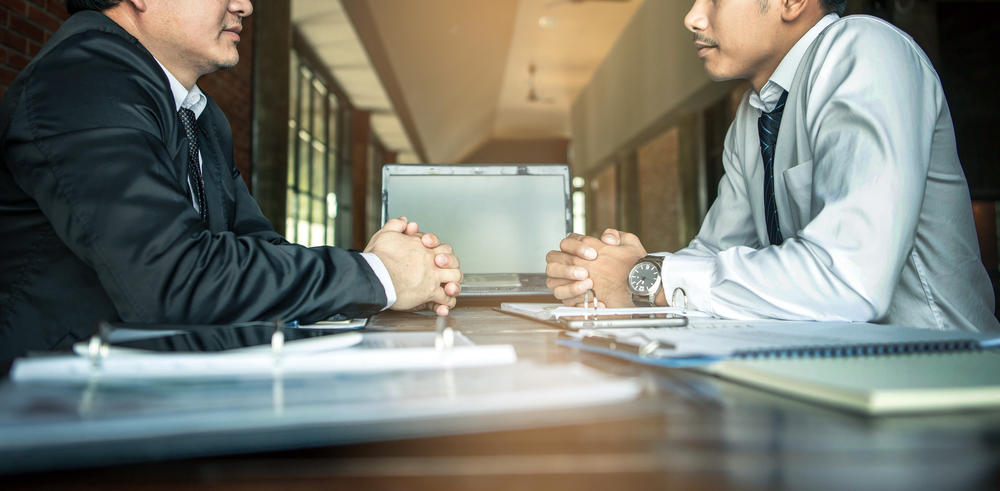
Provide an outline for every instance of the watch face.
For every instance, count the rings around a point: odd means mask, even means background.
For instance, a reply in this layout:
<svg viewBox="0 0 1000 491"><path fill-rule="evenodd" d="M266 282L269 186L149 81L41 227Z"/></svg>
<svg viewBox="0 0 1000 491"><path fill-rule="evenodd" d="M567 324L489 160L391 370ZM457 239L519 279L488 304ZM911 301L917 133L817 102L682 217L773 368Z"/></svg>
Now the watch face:
<svg viewBox="0 0 1000 491"><path fill-rule="evenodd" d="M628 278L628 282L629 286L634 293L641 295L650 295L658 285L660 277L659 269L656 264L649 262L640 262L633 267L630 272Z"/></svg>

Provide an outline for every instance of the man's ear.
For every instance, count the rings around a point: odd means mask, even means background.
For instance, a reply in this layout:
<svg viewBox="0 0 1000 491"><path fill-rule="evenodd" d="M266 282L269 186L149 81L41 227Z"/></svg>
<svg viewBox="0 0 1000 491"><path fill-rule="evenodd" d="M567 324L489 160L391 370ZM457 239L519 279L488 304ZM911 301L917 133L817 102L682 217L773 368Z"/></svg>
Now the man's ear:
<svg viewBox="0 0 1000 491"><path fill-rule="evenodd" d="M122 3L128 4L136 10L141 12L145 12L148 9L147 0L122 0Z"/></svg>
<svg viewBox="0 0 1000 491"><path fill-rule="evenodd" d="M815 8L820 0L779 0L781 12L781 17L784 22L794 22L800 18L802 14L808 11L812 8Z"/></svg>

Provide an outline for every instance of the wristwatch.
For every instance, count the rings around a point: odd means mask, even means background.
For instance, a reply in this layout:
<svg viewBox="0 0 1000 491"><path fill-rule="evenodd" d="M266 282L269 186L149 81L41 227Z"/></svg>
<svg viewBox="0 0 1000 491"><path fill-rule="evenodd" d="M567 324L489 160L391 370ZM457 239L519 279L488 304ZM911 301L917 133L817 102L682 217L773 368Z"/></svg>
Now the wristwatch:
<svg viewBox="0 0 1000 491"><path fill-rule="evenodd" d="M627 279L628 288L631 294L631 300L636 306L647 307L654 306L656 295L661 286L661 268L663 260L663 256L646 256L637 262L631 269L628 274Z"/></svg>

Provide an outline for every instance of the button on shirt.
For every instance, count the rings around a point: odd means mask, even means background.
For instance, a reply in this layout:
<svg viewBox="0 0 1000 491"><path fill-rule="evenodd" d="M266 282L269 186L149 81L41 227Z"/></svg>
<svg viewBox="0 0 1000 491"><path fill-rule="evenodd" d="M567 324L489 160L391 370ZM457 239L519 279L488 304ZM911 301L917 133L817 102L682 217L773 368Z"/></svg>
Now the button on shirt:
<svg viewBox="0 0 1000 491"><path fill-rule="evenodd" d="M161 68L168 79L175 104L175 111L183 107L189 109L194 112L195 118L199 118L207 106L207 98L196 84L189 92L164 65L157 60ZM385 291L387 302L385 308L389 308L395 303L397 296L389 274L383 263L374 253L360 253L372 269L380 281ZM200 168L204 169L204 163L200 149L198 157ZM197 209L196 205L192 198L192 206Z"/></svg>
<svg viewBox="0 0 1000 491"><path fill-rule="evenodd" d="M719 195L690 246L666 257L662 269L667 299L677 287L685 290L690 307L725 318L870 321L939 329L1000 330L993 313L993 291L980 258L967 184L957 154L951 117L935 70L911 38L889 24L875 17L826 15L792 47L759 93L747 92L725 139L723 158L725 173L719 186ZM763 177L757 122L761 112L772 110L786 89L789 93L775 147L774 180L776 205L785 240L781 245L768 246L762 189Z"/></svg>

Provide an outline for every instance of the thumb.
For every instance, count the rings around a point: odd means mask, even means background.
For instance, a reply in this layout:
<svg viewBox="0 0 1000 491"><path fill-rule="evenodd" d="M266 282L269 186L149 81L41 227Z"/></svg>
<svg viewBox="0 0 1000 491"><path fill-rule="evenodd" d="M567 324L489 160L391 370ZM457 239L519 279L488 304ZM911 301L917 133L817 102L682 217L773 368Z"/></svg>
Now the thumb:
<svg viewBox="0 0 1000 491"><path fill-rule="evenodd" d="M617 230L613 229L606 229L601 236L601 241L606 244L614 246L621 245L622 241L621 233Z"/></svg>
<svg viewBox="0 0 1000 491"><path fill-rule="evenodd" d="M388 220L382 228L381 231L389 231L403 233L407 228L408 222L405 217L401 217Z"/></svg>

